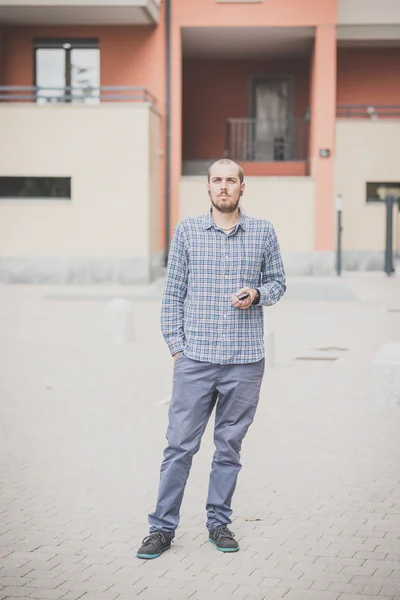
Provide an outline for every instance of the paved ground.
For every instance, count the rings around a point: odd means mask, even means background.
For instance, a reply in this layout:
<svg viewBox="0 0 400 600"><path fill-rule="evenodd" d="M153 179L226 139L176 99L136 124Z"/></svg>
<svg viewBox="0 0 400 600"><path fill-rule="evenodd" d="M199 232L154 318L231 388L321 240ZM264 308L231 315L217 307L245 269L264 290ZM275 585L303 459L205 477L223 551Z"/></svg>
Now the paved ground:
<svg viewBox="0 0 400 600"><path fill-rule="evenodd" d="M257 418L243 445L243 467L234 501L235 519L233 527L242 548L236 555L222 555L206 540L204 508L212 449L211 429L207 430L200 453L196 456L184 502L181 525L172 550L155 561L145 562L135 559L136 548L147 532L146 515L154 505L168 409L172 363L159 331L160 282L149 288L2 286L0 290L0 429L0 599L29 598L75 600L181 599L252 600L379 600L400 599L400 410L375 404L372 395L372 362L380 345L400 339L400 312L386 310L400 308L400 280L379 275L346 275L341 279L290 279L286 298L265 313L275 334L275 366L267 371ZM123 295L133 302L135 321L135 343L115 345L108 340L105 311L109 299ZM339 360L295 360L315 357Z"/></svg>

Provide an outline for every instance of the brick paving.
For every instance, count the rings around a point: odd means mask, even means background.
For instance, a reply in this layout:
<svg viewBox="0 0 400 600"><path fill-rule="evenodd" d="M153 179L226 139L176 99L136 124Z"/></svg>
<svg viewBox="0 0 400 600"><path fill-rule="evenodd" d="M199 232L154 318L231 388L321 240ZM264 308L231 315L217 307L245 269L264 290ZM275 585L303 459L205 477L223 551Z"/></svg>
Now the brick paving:
<svg viewBox="0 0 400 600"><path fill-rule="evenodd" d="M275 335L275 366L267 371L257 417L242 447L243 468L234 500L234 529L242 550L233 556L220 553L207 541L204 507L213 448L211 427L206 432L200 453L196 456L183 505L181 525L171 551L148 563L135 558L136 549L147 532L147 513L153 508L166 427L172 363L159 331L160 282L148 288L3 286L0 295L0 486L0 600L25 598L73 600L183 599L200 600L399 600L400 592L400 410L375 404L372 395L372 362L381 344L400 339L400 312L388 312L387 308L400 308L400 280L379 275L345 275L340 279L290 278L287 298L265 312ZM121 296L133 300L136 341L118 345L109 342L105 310L110 299ZM295 360L299 358L333 357L339 360Z"/></svg>

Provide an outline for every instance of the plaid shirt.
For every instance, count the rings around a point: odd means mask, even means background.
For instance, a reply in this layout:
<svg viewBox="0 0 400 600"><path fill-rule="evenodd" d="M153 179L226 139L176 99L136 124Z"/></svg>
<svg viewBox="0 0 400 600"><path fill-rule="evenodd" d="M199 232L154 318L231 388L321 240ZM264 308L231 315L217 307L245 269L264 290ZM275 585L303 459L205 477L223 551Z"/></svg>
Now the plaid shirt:
<svg viewBox="0 0 400 600"><path fill-rule="evenodd" d="M161 312L161 330L172 355L180 351L193 360L220 364L257 362L265 356L263 307L275 304L285 292L285 274L275 230L270 222L250 217L241 213L239 222L229 235L217 228L210 212L199 217L192 217L182 220L176 227L171 244ZM257 288L260 292L260 302L243 311L232 306L231 295L243 287Z"/></svg>

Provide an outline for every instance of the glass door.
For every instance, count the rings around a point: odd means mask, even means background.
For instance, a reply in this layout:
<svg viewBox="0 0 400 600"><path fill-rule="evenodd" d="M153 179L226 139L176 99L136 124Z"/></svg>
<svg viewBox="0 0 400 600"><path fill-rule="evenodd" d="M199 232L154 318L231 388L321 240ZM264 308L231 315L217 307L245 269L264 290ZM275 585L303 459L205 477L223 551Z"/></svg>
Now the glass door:
<svg viewBox="0 0 400 600"><path fill-rule="evenodd" d="M66 84L65 53L65 49L49 48L38 48L36 51L36 80L35 85L40 88L37 93L36 101L40 104L51 102L57 102L64 101L65 90Z"/></svg>
<svg viewBox="0 0 400 600"><path fill-rule="evenodd" d="M292 130L291 81L282 79L256 80L254 90L254 109L256 121L255 142L255 159L263 161L281 161L290 160L292 153Z"/></svg>
<svg viewBox="0 0 400 600"><path fill-rule="evenodd" d="M99 49L85 48L72 48L70 55L70 75L71 85L73 92L73 97L72 102L76 103L95 104L99 102L100 70L100 53Z"/></svg>
<svg viewBox="0 0 400 600"><path fill-rule="evenodd" d="M42 39L35 41L34 47L35 63L35 78L34 85L39 88L36 97L37 103L69 102L79 104L97 104L100 100L100 53L97 40L67 39Z"/></svg>

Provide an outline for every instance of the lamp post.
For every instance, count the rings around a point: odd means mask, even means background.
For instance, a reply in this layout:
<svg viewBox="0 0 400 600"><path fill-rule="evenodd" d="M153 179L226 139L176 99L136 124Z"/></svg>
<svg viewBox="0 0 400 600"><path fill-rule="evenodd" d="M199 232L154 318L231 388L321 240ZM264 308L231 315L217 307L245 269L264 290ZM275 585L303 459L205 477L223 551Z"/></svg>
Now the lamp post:
<svg viewBox="0 0 400 600"><path fill-rule="evenodd" d="M395 270L393 262L393 204L400 199L400 188L398 187L381 185L377 190L377 193L380 199L386 203L386 235L385 258L385 271L388 276L391 276Z"/></svg>
<svg viewBox="0 0 400 600"><path fill-rule="evenodd" d="M342 268L342 250L341 246L342 224L343 199L341 194L338 194L335 199L335 209L337 213L337 259L336 263L337 275L340 276Z"/></svg>

